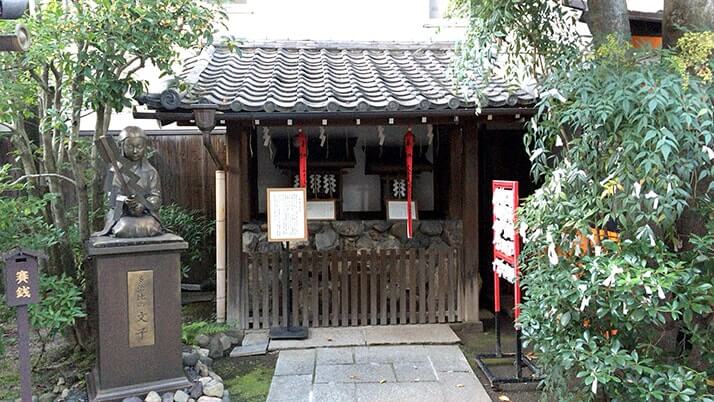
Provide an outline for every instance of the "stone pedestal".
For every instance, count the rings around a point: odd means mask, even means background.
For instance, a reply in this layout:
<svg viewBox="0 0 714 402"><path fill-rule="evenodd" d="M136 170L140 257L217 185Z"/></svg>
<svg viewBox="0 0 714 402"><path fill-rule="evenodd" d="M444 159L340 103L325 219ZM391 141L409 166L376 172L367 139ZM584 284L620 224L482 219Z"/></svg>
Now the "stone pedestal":
<svg viewBox="0 0 714 402"><path fill-rule="evenodd" d="M90 401L117 401L130 396L142 396L153 390L158 392L171 391L191 386L182 369L180 277L180 254L188 245L178 236L167 234L156 237L132 239L119 239L108 237L95 237L88 241L89 275L94 283L94 294L90 300L96 313L97 343L97 367L86 376Z"/></svg>

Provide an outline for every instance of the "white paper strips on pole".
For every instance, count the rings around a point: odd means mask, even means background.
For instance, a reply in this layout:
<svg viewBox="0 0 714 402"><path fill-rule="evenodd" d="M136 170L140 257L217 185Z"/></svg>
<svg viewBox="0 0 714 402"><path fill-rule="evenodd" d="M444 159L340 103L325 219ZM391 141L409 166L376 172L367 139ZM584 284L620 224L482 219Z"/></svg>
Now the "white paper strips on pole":
<svg viewBox="0 0 714 402"><path fill-rule="evenodd" d="M494 236L493 243L495 252L493 266L494 272L510 283L515 283L516 278L515 261L517 257L516 243L517 239L514 218L516 205L514 205L514 190L509 188L496 187L493 192L493 230Z"/></svg>

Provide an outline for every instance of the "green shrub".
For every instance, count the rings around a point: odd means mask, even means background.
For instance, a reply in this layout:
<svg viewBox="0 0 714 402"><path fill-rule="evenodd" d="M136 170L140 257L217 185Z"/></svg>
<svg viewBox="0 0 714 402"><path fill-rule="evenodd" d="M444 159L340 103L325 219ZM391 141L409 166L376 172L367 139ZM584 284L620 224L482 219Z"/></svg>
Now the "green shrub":
<svg viewBox="0 0 714 402"><path fill-rule="evenodd" d="M175 204L171 204L160 209L160 215L163 226L168 230L182 237L188 244L188 250L181 255L183 277L186 277L191 267L201 263L215 269L215 242L213 238L215 231L215 221L210 219L199 211L195 210L188 210Z"/></svg>
<svg viewBox="0 0 714 402"><path fill-rule="evenodd" d="M197 321L182 325L182 342L187 345L191 345L195 344L195 337L201 334L211 335L223 332L231 328L230 324L202 321Z"/></svg>
<svg viewBox="0 0 714 402"><path fill-rule="evenodd" d="M524 298L520 322L525 340L532 345L544 374L546 391L560 400L594 400L602 397L615 401L713 401L706 379L714 373L714 211L712 178L714 174L714 87L693 75L685 82L667 52L647 53L648 61L643 63L640 55L622 51L623 43L610 43L580 69L564 73L550 84L560 91L560 96L544 97L526 140L536 176L544 178L544 185L524 203L519 214L525 242L522 255ZM619 231L619 242L607 240L596 245L590 228L602 228L614 223ZM589 251L579 246L584 236L589 238ZM556 151L559 136L564 146Z"/></svg>

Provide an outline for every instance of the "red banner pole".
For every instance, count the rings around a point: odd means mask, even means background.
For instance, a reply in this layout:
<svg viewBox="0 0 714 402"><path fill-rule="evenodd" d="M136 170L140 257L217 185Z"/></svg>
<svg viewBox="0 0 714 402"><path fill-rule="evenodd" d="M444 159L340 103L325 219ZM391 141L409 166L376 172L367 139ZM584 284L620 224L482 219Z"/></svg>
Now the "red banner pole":
<svg viewBox="0 0 714 402"><path fill-rule="evenodd" d="M412 238L413 236L412 200L412 187L413 165L413 158L414 136L410 127L404 137L405 151L407 183L407 238Z"/></svg>
<svg viewBox="0 0 714 402"><path fill-rule="evenodd" d="M307 140L305 135L301 128L298 131L297 138L299 149L299 186L302 188L306 188L307 180Z"/></svg>

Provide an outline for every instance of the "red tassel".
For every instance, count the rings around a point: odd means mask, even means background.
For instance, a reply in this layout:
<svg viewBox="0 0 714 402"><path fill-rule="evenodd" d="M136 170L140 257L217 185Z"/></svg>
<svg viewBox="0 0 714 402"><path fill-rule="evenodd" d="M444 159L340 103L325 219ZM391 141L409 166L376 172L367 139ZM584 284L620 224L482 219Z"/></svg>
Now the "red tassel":
<svg viewBox="0 0 714 402"><path fill-rule="evenodd" d="M404 137L405 150L406 168L407 192L407 238L412 238L413 236L412 202L412 187L413 165L413 151L415 139L410 127Z"/></svg>
<svg viewBox="0 0 714 402"><path fill-rule="evenodd" d="M307 179L307 140L305 135L300 128L297 135L297 140L299 148L299 185L302 189L306 187Z"/></svg>

